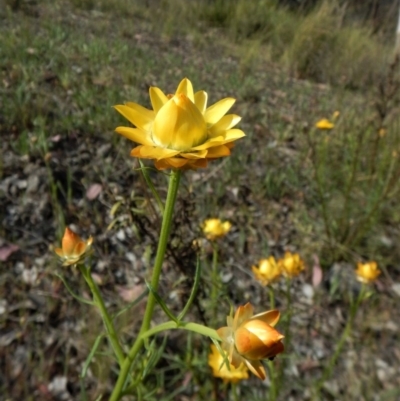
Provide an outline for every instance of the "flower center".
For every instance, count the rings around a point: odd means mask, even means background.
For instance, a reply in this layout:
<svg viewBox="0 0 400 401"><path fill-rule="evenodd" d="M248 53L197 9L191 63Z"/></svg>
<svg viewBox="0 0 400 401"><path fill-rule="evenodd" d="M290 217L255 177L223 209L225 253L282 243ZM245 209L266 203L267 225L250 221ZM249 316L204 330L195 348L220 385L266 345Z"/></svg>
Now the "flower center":
<svg viewBox="0 0 400 401"><path fill-rule="evenodd" d="M203 116L199 110L191 100L186 95L181 93L172 97L158 112L154 121L152 133L153 140L158 146L181 151L189 151L190 149L203 143L207 140L207 126Z"/></svg>

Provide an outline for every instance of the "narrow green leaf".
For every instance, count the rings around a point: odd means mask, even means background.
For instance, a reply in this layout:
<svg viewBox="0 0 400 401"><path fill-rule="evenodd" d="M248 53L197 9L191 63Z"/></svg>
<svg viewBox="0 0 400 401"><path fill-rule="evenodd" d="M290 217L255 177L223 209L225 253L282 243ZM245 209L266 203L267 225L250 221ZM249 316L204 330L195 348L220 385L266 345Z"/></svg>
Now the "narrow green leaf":
<svg viewBox="0 0 400 401"><path fill-rule="evenodd" d="M147 169L141 160L139 158L139 162L141 167L141 171L144 178L153 195L156 200L157 203L160 210L161 215L163 215L164 211L164 204L163 204L159 195L153 183L152 182L147 170Z"/></svg>
<svg viewBox="0 0 400 401"><path fill-rule="evenodd" d="M149 291L146 289L133 301L126 306L113 316L113 320L114 319L118 317L125 312L131 308L135 306L147 296Z"/></svg>
<svg viewBox="0 0 400 401"><path fill-rule="evenodd" d="M195 298L198 288L200 282L201 272L201 268L200 259L198 255L197 258L196 269L195 276L193 286L188 300L183 310L182 311L178 316L178 321L180 321L184 318L193 302Z"/></svg>
<svg viewBox="0 0 400 401"><path fill-rule="evenodd" d="M66 281L62 276L57 273L54 274L63 282L63 283L70 294L76 299L80 302L89 305L93 306L96 304L92 301L90 301L76 294L75 294Z"/></svg>
<svg viewBox="0 0 400 401"><path fill-rule="evenodd" d="M81 372L80 376L83 380L85 378L87 371L88 368L96 352L101 340L104 336L104 334L100 334L96 339L90 352L87 358L86 359Z"/></svg>
<svg viewBox="0 0 400 401"><path fill-rule="evenodd" d="M172 320L178 325L179 325L179 321L174 315L162 299L158 294L152 287L151 284L146 281L146 284L149 289L155 298L157 302L161 307L167 316Z"/></svg>

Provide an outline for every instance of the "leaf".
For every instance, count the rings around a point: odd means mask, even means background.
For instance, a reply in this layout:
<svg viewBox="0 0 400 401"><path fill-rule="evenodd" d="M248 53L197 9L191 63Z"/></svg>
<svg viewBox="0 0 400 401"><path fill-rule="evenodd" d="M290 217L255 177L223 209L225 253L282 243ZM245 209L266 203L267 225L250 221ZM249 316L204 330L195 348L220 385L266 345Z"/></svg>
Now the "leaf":
<svg viewBox="0 0 400 401"><path fill-rule="evenodd" d="M86 304L93 306L96 304L92 301L90 301L76 294L75 294L66 281L62 276L56 273L55 274L63 283L70 294L76 299L80 302Z"/></svg>
<svg viewBox="0 0 400 401"><path fill-rule="evenodd" d="M90 352L84 363L80 376L80 378L84 379L86 376L87 370L96 352L101 340L104 336L104 334L100 334L96 339Z"/></svg>

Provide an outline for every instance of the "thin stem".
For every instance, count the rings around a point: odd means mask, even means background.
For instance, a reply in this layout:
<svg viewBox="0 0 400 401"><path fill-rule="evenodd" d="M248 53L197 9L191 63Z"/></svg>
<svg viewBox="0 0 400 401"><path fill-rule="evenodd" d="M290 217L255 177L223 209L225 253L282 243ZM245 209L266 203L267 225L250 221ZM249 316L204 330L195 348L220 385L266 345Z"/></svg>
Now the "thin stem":
<svg viewBox="0 0 400 401"><path fill-rule="evenodd" d="M157 293L163 263L168 239L170 233L172 218L181 175L181 170L175 170L170 174L169 187L163 217L157 252L151 282L151 286ZM136 339L122 365L118 379L109 401L116 401L120 399L125 383L133 362L143 345L144 341L142 335L149 329L156 301L154 295L150 291L147 303L145 313L139 333Z"/></svg>
<svg viewBox="0 0 400 401"><path fill-rule="evenodd" d="M213 324L217 323L216 322L217 316L217 306L219 281L218 266L218 247L217 245L214 241L212 244L213 249L212 268L212 284L211 297L213 308Z"/></svg>
<svg viewBox="0 0 400 401"><path fill-rule="evenodd" d="M94 301L96 305L99 309L104 323L107 331L108 336L115 354L117 357L119 365L122 366L124 361L125 357L123 350L119 342L118 336L114 326L113 321L109 314L97 285L94 281L91 275L90 270L84 266L78 266L83 275L92 293Z"/></svg>
<svg viewBox="0 0 400 401"><path fill-rule="evenodd" d="M286 276L286 289L285 293L286 297L287 305L286 319L283 331L285 342L285 349L289 351L291 340L291 334L290 329L292 314L292 308L291 285L291 279ZM284 375L284 371L286 366L287 360L283 359L279 369L277 382L276 387L276 396L278 395L283 383Z"/></svg>
<svg viewBox="0 0 400 401"><path fill-rule="evenodd" d="M277 387L276 378L275 369L274 365L272 361L267 361L267 365L270 379L270 388L269 392L270 396L269 401L275 401L277 396L277 391L278 391Z"/></svg>
<svg viewBox="0 0 400 401"><path fill-rule="evenodd" d="M270 309L274 309L275 307L275 299L274 292L273 288L269 285L268 286L269 297L270 305Z"/></svg>
<svg viewBox="0 0 400 401"><path fill-rule="evenodd" d="M233 396L233 401L239 401L238 391L238 387L236 383L232 383L231 386L231 392Z"/></svg>
<svg viewBox="0 0 400 401"><path fill-rule="evenodd" d="M164 212L164 206L161 200L157 191L154 186L153 182L152 182L147 170L146 167L143 162L139 159L140 167L141 165L141 170L142 174L156 201L158 205L160 213L163 214Z"/></svg>
<svg viewBox="0 0 400 401"><path fill-rule="evenodd" d="M364 298L365 294L365 285L363 284L359 294L355 302L351 302L350 315L348 320L333 354L325 368L321 377L316 386L316 391L313 400L320 400L320 392L326 380L330 377L338 359L342 351L344 345L347 339L351 333L355 317L360 304Z"/></svg>

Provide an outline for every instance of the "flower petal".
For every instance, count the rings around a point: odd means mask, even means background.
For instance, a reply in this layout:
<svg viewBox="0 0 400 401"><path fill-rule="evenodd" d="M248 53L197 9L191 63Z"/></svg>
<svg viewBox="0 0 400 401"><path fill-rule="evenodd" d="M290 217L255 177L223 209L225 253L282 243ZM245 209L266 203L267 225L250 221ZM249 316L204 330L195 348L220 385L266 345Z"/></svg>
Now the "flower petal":
<svg viewBox="0 0 400 401"><path fill-rule="evenodd" d="M147 132L137 128L126 127L120 126L115 129L116 132L121 135L134 142L144 145L154 146L154 144L151 138L150 133Z"/></svg>
<svg viewBox="0 0 400 401"><path fill-rule="evenodd" d="M255 315L248 320L260 320L264 322L273 327L276 325L279 320L280 316L280 312L279 311L275 309L276 310L271 310Z"/></svg>
<svg viewBox="0 0 400 401"><path fill-rule="evenodd" d="M242 130L238 129L231 129L225 132L225 141L224 143L230 142L236 140L245 136L244 132Z"/></svg>
<svg viewBox="0 0 400 401"><path fill-rule="evenodd" d="M138 151L140 155L140 157L144 158L155 159L159 160L175 156L175 155L179 154L179 151L163 148L152 146L141 146L139 150ZM136 155L136 148L131 152L135 152L135 157Z"/></svg>
<svg viewBox="0 0 400 401"><path fill-rule="evenodd" d="M196 152L191 152L181 153L181 157L183 157L189 159L201 159L206 157L208 153L207 149L202 151Z"/></svg>
<svg viewBox="0 0 400 401"><path fill-rule="evenodd" d="M209 129L210 134L213 136L217 136L228 130L240 122L241 118L242 117L232 114L228 115L226 115L223 117L215 124Z"/></svg>
<svg viewBox="0 0 400 401"><path fill-rule="evenodd" d="M145 109L141 106L137 105L137 109L132 106L135 103L131 103L131 106L123 105L117 105L113 107L134 125L138 128L140 128L146 131L150 130L152 122L154 117L151 119L149 113L144 113L138 110ZM146 111L151 112L150 109Z"/></svg>
<svg viewBox="0 0 400 401"><path fill-rule="evenodd" d="M149 87L149 92L151 103L155 113L157 114L164 104L168 101L168 97L162 92L162 90L157 87Z"/></svg>
<svg viewBox="0 0 400 401"><path fill-rule="evenodd" d="M184 78L179 84L175 94L176 95L183 93L184 94L194 103L195 101L194 97L194 93L192 84L190 80L186 78Z"/></svg>
<svg viewBox="0 0 400 401"><path fill-rule="evenodd" d="M54 251L59 257L64 258L64 253L62 249L60 248L55 248Z"/></svg>
<svg viewBox="0 0 400 401"><path fill-rule="evenodd" d="M262 380L265 380L266 376L266 373L264 368L260 361L250 360L244 359L244 361L246 365L253 374L254 374Z"/></svg>
<svg viewBox="0 0 400 401"><path fill-rule="evenodd" d="M220 137L211 138L201 145L194 147L193 147L189 150L192 151L196 150L196 151L200 150L209 149L209 148L221 145L225 143L224 137L222 136L218 136Z"/></svg>
<svg viewBox="0 0 400 401"><path fill-rule="evenodd" d="M178 158L170 157L172 158L168 158L155 161L155 167L160 170L162 170L168 168L175 168L179 169L185 166L188 162L188 160L183 158Z"/></svg>
<svg viewBox="0 0 400 401"><path fill-rule="evenodd" d="M207 104L208 96L206 92L204 91L199 91L194 94L194 102L196 106L200 111L203 115L205 113Z"/></svg>
<svg viewBox="0 0 400 401"><path fill-rule="evenodd" d="M224 157L228 156L231 154L230 150L227 146L223 145L214 147L208 149L207 157L208 159Z"/></svg>
<svg viewBox="0 0 400 401"><path fill-rule="evenodd" d="M247 304L243 306L239 306L235 314L233 324L233 330L235 330L245 321L252 317L252 316L254 312L253 306L248 302Z"/></svg>
<svg viewBox="0 0 400 401"><path fill-rule="evenodd" d="M219 101L213 105L208 108L207 109L204 115L205 121L206 119L207 124L212 125L216 124L227 112L233 105L235 103L235 99L233 98L226 98Z"/></svg>

